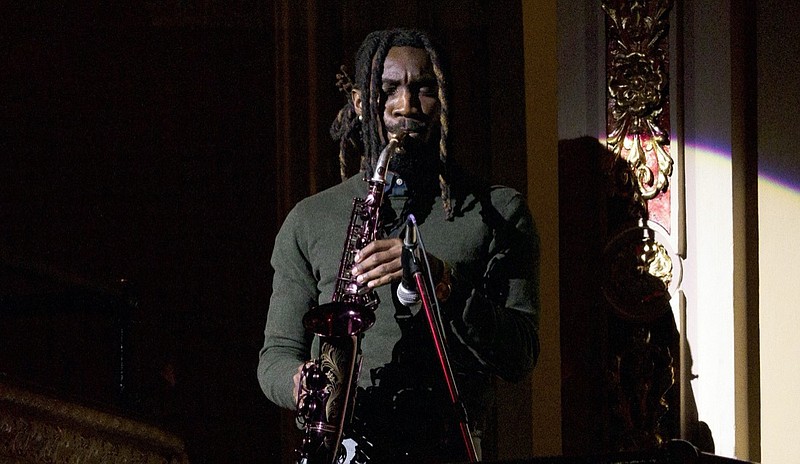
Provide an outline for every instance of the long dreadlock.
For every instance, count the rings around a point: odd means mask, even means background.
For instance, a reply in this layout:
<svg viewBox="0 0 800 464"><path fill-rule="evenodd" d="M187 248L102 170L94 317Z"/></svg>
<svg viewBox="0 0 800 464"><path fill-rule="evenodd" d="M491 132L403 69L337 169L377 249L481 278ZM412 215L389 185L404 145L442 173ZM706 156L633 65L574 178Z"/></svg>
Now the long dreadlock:
<svg viewBox="0 0 800 464"><path fill-rule="evenodd" d="M355 68L355 79L353 83L342 66L341 73L337 75L337 85L346 96L347 102L339 112L330 129L331 136L339 142L339 153L340 173L343 181L347 176L347 157L355 155L361 159L361 169L371 176L373 167L385 143L383 127L383 110L381 106L381 83L384 61L391 47L409 46L424 49L428 54L438 86L438 98L440 105L440 126L439 159L441 167L439 177L439 182L443 206L447 220L452 219L453 211L448 173L452 162L448 157L447 148L449 128L447 88L440 56L427 34L419 30L405 29L393 29L373 32L368 35L362 43L356 55ZM362 113L362 118L358 118L351 96L352 88L360 90L362 99L368 106Z"/></svg>

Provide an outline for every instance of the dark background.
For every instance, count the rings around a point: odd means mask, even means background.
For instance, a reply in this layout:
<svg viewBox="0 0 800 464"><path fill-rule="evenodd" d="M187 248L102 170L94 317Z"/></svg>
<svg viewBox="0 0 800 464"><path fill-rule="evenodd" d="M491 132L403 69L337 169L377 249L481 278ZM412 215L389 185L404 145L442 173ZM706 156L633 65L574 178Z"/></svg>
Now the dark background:
<svg viewBox="0 0 800 464"><path fill-rule="evenodd" d="M38 1L4 8L0 47L0 332L0 375L5 379L38 386L160 425L184 438L193 462L278 462L281 451L297 445L286 435L291 417L270 404L260 391L255 374L271 283L270 255L273 239L288 209L300 198L338 182L337 148L327 135L328 125L343 102L334 85L339 64L350 67L357 45L371 29L410 25L433 31L451 55L453 157L485 178L525 190L525 138L522 63L521 10L519 1L447 1L373 2L164 0L117 5ZM119 353L119 308L127 321L123 353ZM124 396L118 391L118 360L125 359Z"/></svg>

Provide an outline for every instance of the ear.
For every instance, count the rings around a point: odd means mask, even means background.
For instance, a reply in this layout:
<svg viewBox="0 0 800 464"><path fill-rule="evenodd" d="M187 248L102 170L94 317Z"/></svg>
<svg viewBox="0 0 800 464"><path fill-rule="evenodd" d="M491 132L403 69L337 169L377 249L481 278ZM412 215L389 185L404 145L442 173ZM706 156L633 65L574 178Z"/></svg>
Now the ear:
<svg viewBox="0 0 800 464"><path fill-rule="evenodd" d="M351 96L354 108L357 115L361 116L363 111L362 104L362 99L360 90L354 88L351 91Z"/></svg>

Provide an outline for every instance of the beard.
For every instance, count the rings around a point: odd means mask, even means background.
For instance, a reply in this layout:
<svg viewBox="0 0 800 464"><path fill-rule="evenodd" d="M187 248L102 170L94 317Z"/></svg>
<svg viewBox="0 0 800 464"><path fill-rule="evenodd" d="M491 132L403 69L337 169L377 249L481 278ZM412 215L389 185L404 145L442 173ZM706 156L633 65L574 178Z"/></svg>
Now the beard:
<svg viewBox="0 0 800 464"><path fill-rule="evenodd" d="M409 188L413 190L420 190L438 183L438 176L440 171L438 149L438 137L418 137L414 135L410 135L403 138L403 151L394 155L389 164L389 169L397 174L407 183Z"/></svg>
<svg viewBox="0 0 800 464"><path fill-rule="evenodd" d="M409 188L417 188L425 186L432 181L436 182L440 171L438 145L440 132L437 125L433 127L426 123L406 119L401 126L395 126L386 128L391 132L407 132L402 143L403 151L394 155L389 164L389 169L397 174L409 184Z"/></svg>

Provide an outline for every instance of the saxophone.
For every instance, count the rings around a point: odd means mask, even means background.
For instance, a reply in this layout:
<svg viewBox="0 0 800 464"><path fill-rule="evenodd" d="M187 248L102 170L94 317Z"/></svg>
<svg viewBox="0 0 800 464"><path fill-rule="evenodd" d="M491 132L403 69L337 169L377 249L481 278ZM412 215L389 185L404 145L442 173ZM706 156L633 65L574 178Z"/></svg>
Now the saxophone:
<svg viewBox="0 0 800 464"><path fill-rule="evenodd" d="M345 451L341 444L344 428L350 422L361 361L360 343L363 335L375 322L374 310L380 302L377 293L358 283L351 275L356 253L377 238L380 224L379 211L382 205L388 165L392 156L402 150L401 143L404 133L389 134L389 142L380 154L373 176L368 181L369 189L365 199L355 198L331 302L311 308L303 317L304 328L320 337L318 357L305 364L301 372L297 398L297 423L303 430L303 440L298 450L300 464L330 464L344 461Z"/></svg>

